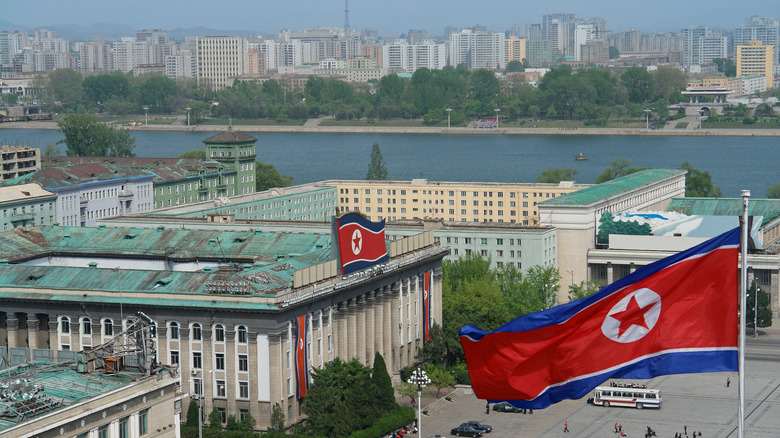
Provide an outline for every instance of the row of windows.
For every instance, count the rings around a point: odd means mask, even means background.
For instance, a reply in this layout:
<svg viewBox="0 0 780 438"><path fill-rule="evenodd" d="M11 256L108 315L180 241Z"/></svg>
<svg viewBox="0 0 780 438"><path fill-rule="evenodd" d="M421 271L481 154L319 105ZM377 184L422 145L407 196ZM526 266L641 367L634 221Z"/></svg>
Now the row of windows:
<svg viewBox="0 0 780 438"><path fill-rule="evenodd" d="M30 214L33 214L35 210L35 206L30 205L28 210L27 206L21 206L20 211L15 207L11 209L3 209L3 218L7 217L10 212L13 217L19 213L23 215L29 211ZM43 204L39 204L39 211L43 212L46 204L41 203ZM51 211L53 208L53 203L49 202L47 205L48 210Z"/></svg>
<svg viewBox="0 0 780 438"><path fill-rule="evenodd" d="M226 370L226 362L225 353L215 353L215 365L214 363L215 370ZM238 371L243 372L248 372L249 368L249 360L247 355L243 354L238 354ZM203 369L202 352L197 351L192 353L192 361L191 366L195 369ZM179 364L179 350L171 350L171 364Z"/></svg>
<svg viewBox="0 0 780 438"><path fill-rule="evenodd" d="M495 192L495 197L502 198L506 195L510 198L514 198L519 194L522 198L537 197L552 198L556 197L556 193L536 192L517 192L511 191L507 193L503 192ZM444 196L445 190L411 190L411 194L416 194ZM394 189L375 189L377 195L396 195L397 191ZM494 197L494 191L482 191L482 198L490 198ZM340 194L350 194L350 189L344 188L340 188ZM480 191L470 191L472 197L480 197ZM360 195L360 189L352 188L352 195ZM460 191L459 197L467 197L469 193L468 191ZM450 198L456 196L454 190L451 190L446 193ZM371 195L371 189L363 189L365 195ZM408 190L398 190L401 196L405 196Z"/></svg>
<svg viewBox="0 0 780 438"><path fill-rule="evenodd" d="M79 320L81 334L90 335L93 333L93 324L91 318L81 317ZM66 316L61 316L59 320L60 334L71 334L71 318ZM102 335L109 336L113 336L114 332L113 327L113 320L109 318L101 319ZM248 343L248 334L246 326L241 325L236 327L236 342L241 343ZM180 339L180 325L176 322L170 322L168 325L168 339ZM225 342L225 329L223 325L218 324L214 326L214 338L215 342ZM199 323L194 323L190 326L191 332L191 339L198 341L202 340L202 327Z"/></svg>

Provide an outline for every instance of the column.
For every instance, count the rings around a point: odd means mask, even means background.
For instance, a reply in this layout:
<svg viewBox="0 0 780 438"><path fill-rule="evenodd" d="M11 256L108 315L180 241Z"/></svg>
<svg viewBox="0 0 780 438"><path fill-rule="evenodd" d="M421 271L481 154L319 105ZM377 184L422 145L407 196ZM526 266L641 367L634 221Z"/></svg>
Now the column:
<svg viewBox="0 0 780 438"><path fill-rule="evenodd" d="M386 358L384 348L384 311L383 307L384 303L384 296L381 289L376 289L373 294L374 308L374 322L372 328L374 332L374 351L380 353L384 360Z"/></svg>
<svg viewBox="0 0 780 438"><path fill-rule="evenodd" d="M286 410L284 410L286 397L286 380L283 371L283 367L282 360L284 353L281 343L282 333L268 333L269 351L270 406L272 407L274 403L279 402L283 409L286 417ZM256 426L263 429L262 425L270 425L270 416L271 412L269 411L267 417L257 418L257 422ZM252 398L256 397L257 392L256 390L251 393L254 394ZM249 365L257 370L257 365ZM257 356L253 356L254 360L259 360Z"/></svg>
<svg viewBox="0 0 780 438"><path fill-rule="evenodd" d="M377 322L375 315L375 291L370 291L365 298L365 311L364 316L365 338L365 352L367 359L367 363L369 366L373 366L376 348L375 329L375 325Z"/></svg>
<svg viewBox="0 0 780 438"><path fill-rule="evenodd" d="M433 276L433 285L431 293L431 313L433 320L432 322L442 326L443 321L442 304L442 299L443 293L442 289L443 281L443 272L440 266L439 268L434 269Z"/></svg>
<svg viewBox="0 0 780 438"><path fill-rule="evenodd" d="M27 314L27 328L28 346L31 351L31 358L32 356L32 350L37 349L45 348L45 345L41 346L39 342L42 338L40 336L40 322L36 315Z"/></svg>
<svg viewBox="0 0 780 438"><path fill-rule="evenodd" d="M606 267L607 271L607 284L609 284L613 283L614 279L614 268L612 263L608 262Z"/></svg>
<svg viewBox="0 0 780 438"><path fill-rule="evenodd" d="M410 301L409 286L408 279L399 281L401 294L400 303L401 310L400 313L401 339L402 337L401 347L399 350L400 366L403 367L407 366L411 363L412 353L411 339L408 335L409 331L408 326L410 322L411 313L411 308L409 308L410 314L407 316L407 305Z"/></svg>
<svg viewBox="0 0 780 438"><path fill-rule="evenodd" d="M347 350L348 356L343 359L350 360L358 356L357 333L357 322L356 324L357 316L356 317L357 308L356 299L349 299L347 302L347 320L346 318L347 326Z"/></svg>
<svg viewBox="0 0 780 438"><path fill-rule="evenodd" d="M367 350L366 345L366 300L365 296L360 296L356 298L356 334L357 356L362 364L368 364L374 357L367 357L366 354Z"/></svg>
<svg viewBox="0 0 780 438"><path fill-rule="evenodd" d="M401 368L400 355L399 329L401 322L399 318L399 308L401 301L399 297L400 287L398 281L391 284L390 295L391 299L389 308L391 309L390 314L390 318L391 322L390 326L391 330L391 346L393 369L393 373Z"/></svg>
<svg viewBox="0 0 780 438"><path fill-rule="evenodd" d="M347 302L339 302L336 314L337 335L337 339L335 339L336 345L337 356L345 361L349 360L348 354L349 354L347 345L348 341L347 318Z"/></svg>
<svg viewBox="0 0 780 438"><path fill-rule="evenodd" d="M390 294L390 288L386 285L382 290L383 301L382 310L384 314L382 331L383 341L383 356L388 368L388 372L392 374L395 369L393 363L393 357L392 326L391 313L393 300Z"/></svg>
<svg viewBox="0 0 780 438"><path fill-rule="evenodd" d="M20 345L18 337L19 337L19 321L15 314L7 314L6 321L7 334L9 353L10 358L10 348L14 348L25 347L25 345Z"/></svg>
<svg viewBox="0 0 780 438"><path fill-rule="evenodd" d="M58 327L59 323L55 314L54 318L50 317L48 323L48 332L50 349L55 350L55 360L58 360L56 351L57 351L59 347L59 343L57 338L58 336Z"/></svg>

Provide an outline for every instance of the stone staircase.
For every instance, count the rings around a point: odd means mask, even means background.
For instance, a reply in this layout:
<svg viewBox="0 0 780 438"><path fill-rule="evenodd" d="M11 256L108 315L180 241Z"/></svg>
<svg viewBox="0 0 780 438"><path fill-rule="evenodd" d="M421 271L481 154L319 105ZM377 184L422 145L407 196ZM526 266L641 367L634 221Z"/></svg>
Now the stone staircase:
<svg viewBox="0 0 780 438"><path fill-rule="evenodd" d="M463 396L473 394L473 391L470 385L456 385L454 390L443 397L432 403L426 406L423 406L423 411L427 411L427 415L437 411L449 405L451 405L454 401ZM447 400L448 397L451 400Z"/></svg>

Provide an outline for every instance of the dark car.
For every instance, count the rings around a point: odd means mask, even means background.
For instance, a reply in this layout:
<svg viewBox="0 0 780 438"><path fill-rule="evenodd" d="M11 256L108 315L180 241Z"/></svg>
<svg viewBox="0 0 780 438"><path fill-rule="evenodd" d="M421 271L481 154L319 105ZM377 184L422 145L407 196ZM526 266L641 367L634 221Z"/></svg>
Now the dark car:
<svg viewBox="0 0 780 438"><path fill-rule="evenodd" d="M484 433L488 433L492 431L492 426L476 421L470 421L466 423L464 423L468 426L475 429L483 432Z"/></svg>
<svg viewBox="0 0 780 438"><path fill-rule="evenodd" d="M507 402L501 402L493 405L493 409L494 411L503 412L518 412L519 408L516 407Z"/></svg>
<svg viewBox="0 0 780 438"><path fill-rule="evenodd" d="M465 422L459 426L451 430L451 434L458 436L480 437L483 436L483 432L468 426Z"/></svg>

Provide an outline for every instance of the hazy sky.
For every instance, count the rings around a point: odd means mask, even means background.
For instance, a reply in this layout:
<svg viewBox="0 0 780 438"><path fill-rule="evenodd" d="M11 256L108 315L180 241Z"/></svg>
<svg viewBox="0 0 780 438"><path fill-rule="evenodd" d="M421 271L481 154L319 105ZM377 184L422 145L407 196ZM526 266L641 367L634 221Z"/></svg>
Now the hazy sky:
<svg viewBox="0 0 780 438"><path fill-rule="evenodd" d="M576 0L547 0L535 1L513 0L349 0L350 21L352 29L376 28L381 35L396 35L412 29L425 29L432 35L441 35L446 25L465 27L480 23L495 31L505 31L514 24L540 23L542 14L570 12L581 18L604 17L610 31L621 31L632 26L646 32L677 31L688 25L719 26L727 30L741 24L751 15L780 17L780 0L725 1L701 0ZM118 23L137 28L186 28L199 26L228 30L244 30L274 33L285 28L296 30L323 25L344 26L344 0L125 0L45 0L23 1L0 0L0 20L27 27L69 24Z"/></svg>

